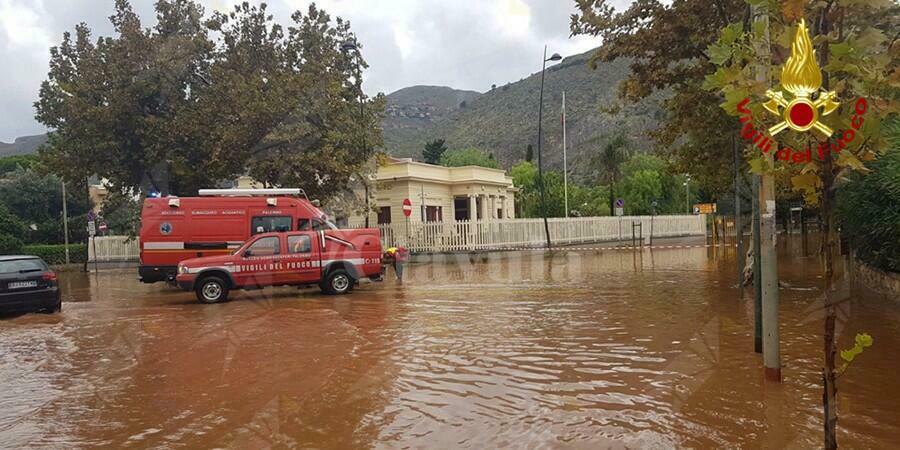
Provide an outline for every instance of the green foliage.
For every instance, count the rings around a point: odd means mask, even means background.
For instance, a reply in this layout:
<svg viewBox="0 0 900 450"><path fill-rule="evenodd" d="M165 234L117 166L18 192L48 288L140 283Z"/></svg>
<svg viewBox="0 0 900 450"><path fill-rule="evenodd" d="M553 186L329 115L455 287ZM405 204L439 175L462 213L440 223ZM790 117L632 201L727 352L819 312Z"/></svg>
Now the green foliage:
<svg viewBox="0 0 900 450"><path fill-rule="evenodd" d="M599 181L611 187L609 191L609 214L613 216L615 191L616 184L622 178L621 166L629 157L629 144L623 135L616 135L605 143L600 151L592 159L590 164Z"/></svg>
<svg viewBox="0 0 900 450"><path fill-rule="evenodd" d="M60 243L64 241L64 231L62 217L62 203L61 180L53 175L42 175L31 170L20 168L0 179L0 204L19 220L26 229L17 236L26 243ZM86 237L86 215L90 208L84 185L68 185L67 196L67 210L69 217L69 235L71 241L83 241ZM32 224L37 229L32 229Z"/></svg>
<svg viewBox="0 0 900 450"><path fill-rule="evenodd" d="M844 373L857 356L863 353L864 349L872 346L875 340L867 333L856 334L854 346L849 349L840 351L840 355L844 362L838 370L838 374Z"/></svg>
<svg viewBox="0 0 900 450"><path fill-rule="evenodd" d="M30 245L22 247L22 253L24 254L37 256L43 259L47 264L54 265L65 264L65 245L60 244L58 245ZM69 244L69 260L72 264L85 262L87 257L87 248L86 244Z"/></svg>
<svg viewBox="0 0 900 450"><path fill-rule="evenodd" d="M534 153L533 146L529 143L526 149L525 158L526 163L527 162L532 162L534 157Z"/></svg>
<svg viewBox="0 0 900 450"><path fill-rule="evenodd" d="M422 154L424 162L430 164L439 164L442 156L447 150L444 139L436 139L427 143L426 144Z"/></svg>
<svg viewBox="0 0 900 450"><path fill-rule="evenodd" d="M4 234L0 234L0 255L5 255L18 254L22 253L23 244L22 244L21 240L12 235Z"/></svg>
<svg viewBox="0 0 900 450"><path fill-rule="evenodd" d="M156 2L157 25L145 28L127 0L118 0L111 20L116 35L93 40L88 26L81 23L51 50L50 74L41 86L36 118L53 131L41 155L49 170L72 182L94 174L107 180L115 190L186 195L249 172L255 179L272 186L300 186L315 198L339 191L382 142L378 124L384 109L384 98L365 99L357 67L366 68L363 58L341 52L341 43L355 40L348 23L311 6L305 14L296 12L287 28L278 24L263 5L239 4L229 13L217 12L205 21L203 8L194 0L163 0ZM361 95L365 105L361 113L358 107Z"/></svg>
<svg viewBox="0 0 900 450"><path fill-rule="evenodd" d="M8 209L0 203L0 254L8 254L17 253L21 250L22 244L21 238L25 233L26 227L19 218L10 213Z"/></svg>
<svg viewBox="0 0 900 450"><path fill-rule="evenodd" d="M36 155L20 155L18 156L12 156L0 158L0 177L3 177L10 173L20 169L30 169L37 165L38 159Z"/></svg>
<svg viewBox="0 0 900 450"><path fill-rule="evenodd" d="M499 168L497 161L489 154L482 150L475 148L466 148L462 149L450 150L441 155L440 165L450 167L477 166L492 168Z"/></svg>
<svg viewBox="0 0 900 450"><path fill-rule="evenodd" d="M102 216L108 227L109 235L136 236L139 231L142 204L129 193L123 193L111 192L104 202L100 215Z"/></svg>
<svg viewBox="0 0 900 450"><path fill-rule="evenodd" d="M852 177L851 181L840 189L837 196L838 206L836 213L842 232L855 250L858 257L867 263L887 271L900 272L900 146L896 146L877 160L869 163L871 174L858 174Z"/></svg>

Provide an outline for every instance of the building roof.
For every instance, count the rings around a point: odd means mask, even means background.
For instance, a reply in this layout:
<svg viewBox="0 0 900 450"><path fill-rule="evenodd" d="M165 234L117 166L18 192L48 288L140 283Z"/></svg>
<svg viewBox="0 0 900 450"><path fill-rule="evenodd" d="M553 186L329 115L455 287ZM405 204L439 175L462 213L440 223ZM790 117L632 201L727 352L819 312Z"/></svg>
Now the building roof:
<svg viewBox="0 0 900 450"><path fill-rule="evenodd" d="M448 167L414 161L409 158L400 159L391 157L391 163L378 168L377 180L381 181L398 180L404 180L427 181L450 184L461 183L476 183L500 186L514 187L512 180L503 169L496 169L479 166Z"/></svg>

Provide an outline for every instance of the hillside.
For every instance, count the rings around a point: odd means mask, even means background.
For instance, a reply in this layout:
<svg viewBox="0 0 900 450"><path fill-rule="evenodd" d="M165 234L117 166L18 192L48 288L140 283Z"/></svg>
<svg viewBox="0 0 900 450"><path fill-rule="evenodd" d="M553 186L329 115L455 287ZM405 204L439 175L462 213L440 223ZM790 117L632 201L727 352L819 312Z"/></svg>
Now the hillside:
<svg viewBox="0 0 900 450"><path fill-rule="evenodd" d="M412 148L416 146L425 130L430 130L434 125L482 94L474 91L465 91L439 86L414 86L401 89L387 96L387 103L383 125L384 131L385 147L389 149Z"/></svg>
<svg viewBox="0 0 900 450"><path fill-rule="evenodd" d="M647 131L655 127L660 113L658 96L614 111L618 84L629 74L627 59L600 64L596 70L591 70L587 65L591 52L567 58L547 70L544 97L544 159L549 167L562 168L562 150L561 109L562 91L566 90L568 128L567 134L570 169L577 173L587 159L602 143L605 136L620 132L629 137L638 151L648 148ZM399 129L390 117L385 120L385 142L388 152L397 156L419 158L425 141L443 137L450 148L477 146L493 153L505 168L524 158L526 145L536 143L540 72L519 81L502 86L467 100L464 107L457 107L444 116L421 122L409 121L405 127ZM412 99L426 104L437 102L421 96L431 90L421 91L419 97L409 96L401 90L388 96L389 103L396 96L408 102Z"/></svg>
<svg viewBox="0 0 900 450"><path fill-rule="evenodd" d="M46 134L21 137L16 138L14 143L8 143L0 142L0 157L23 155L36 153L37 149L47 141L47 137Z"/></svg>

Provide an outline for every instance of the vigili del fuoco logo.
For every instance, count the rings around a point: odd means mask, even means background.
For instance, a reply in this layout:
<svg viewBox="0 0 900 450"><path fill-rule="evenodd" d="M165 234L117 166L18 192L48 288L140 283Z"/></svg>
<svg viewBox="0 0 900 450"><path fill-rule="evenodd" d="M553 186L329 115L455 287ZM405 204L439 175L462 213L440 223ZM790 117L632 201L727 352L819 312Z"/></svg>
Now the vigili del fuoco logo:
<svg viewBox="0 0 900 450"><path fill-rule="evenodd" d="M801 20L791 49L791 55L782 68L781 83L783 90L768 90L765 95L770 99L762 106L768 111L782 120L766 130L758 130L753 126L751 112L747 107L751 98L746 98L736 106L742 124L741 137L753 143L766 154L772 151L774 142L776 151L775 159L795 163L811 162L812 152L810 148L800 151L796 151L788 147L778 149L774 136L789 128L797 132L807 132L814 129L824 139L817 148L817 155L820 160L824 160L825 150L838 153L854 140L863 122L863 117L868 107L866 100L862 97L857 100L850 127L841 133L833 144L827 141L835 132L820 119L834 112L840 104L834 91L822 91L822 74L815 57L815 51L804 20Z"/></svg>

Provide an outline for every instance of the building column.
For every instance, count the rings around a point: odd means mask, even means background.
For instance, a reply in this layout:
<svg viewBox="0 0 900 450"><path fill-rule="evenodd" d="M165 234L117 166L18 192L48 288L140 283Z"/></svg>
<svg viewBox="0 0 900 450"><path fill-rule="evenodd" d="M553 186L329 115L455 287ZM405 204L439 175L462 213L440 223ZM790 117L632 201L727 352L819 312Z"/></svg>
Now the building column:
<svg viewBox="0 0 900 450"><path fill-rule="evenodd" d="M474 222L477 218L477 197L473 194L468 195L469 203L469 208L468 213L470 222Z"/></svg>
<svg viewBox="0 0 900 450"><path fill-rule="evenodd" d="M509 217L507 206L507 200L506 196L501 196L500 199L501 207L502 211L502 215L501 219L508 219Z"/></svg>
<svg viewBox="0 0 900 450"><path fill-rule="evenodd" d="M479 195L481 199L481 205L480 209L481 213L481 220L486 221L487 221L489 217L488 212L488 199L487 195L483 194Z"/></svg>
<svg viewBox="0 0 900 450"><path fill-rule="evenodd" d="M493 220L497 219L496 202L496 197L493 195L489 195L489 199L488 203L489 213L488 217L492 220Z"/></svg>

